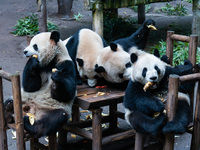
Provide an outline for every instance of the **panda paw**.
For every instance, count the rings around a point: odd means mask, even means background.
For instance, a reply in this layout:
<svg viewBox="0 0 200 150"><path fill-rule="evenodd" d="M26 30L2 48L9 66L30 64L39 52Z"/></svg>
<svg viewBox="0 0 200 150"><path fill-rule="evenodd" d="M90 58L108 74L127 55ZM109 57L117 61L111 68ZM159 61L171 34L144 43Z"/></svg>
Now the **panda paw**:
<svg viewBox="0 0 200 150"><path fill-rule="evenodd" d="M33 57L29 58L29 59L26 66L28 66L30 71L40 68L40 63L38 59L34 57Z"/></svg>
<svg viewBox="0 0 200 150"><path fill-rule="evenodd" d="M7 99L4 103L4 114L6 122L7 123L14 123L14 119L13 115L14 113L13 100L12 99Z"/></svg>
<svg viewBox="0 0 200 150"><path fill-rule="evenodd" d="M181 124L179 122L171 121L169 122L163 127L162 132L165 133L180 134L182 134L186 132L186 128Z"/></svg>

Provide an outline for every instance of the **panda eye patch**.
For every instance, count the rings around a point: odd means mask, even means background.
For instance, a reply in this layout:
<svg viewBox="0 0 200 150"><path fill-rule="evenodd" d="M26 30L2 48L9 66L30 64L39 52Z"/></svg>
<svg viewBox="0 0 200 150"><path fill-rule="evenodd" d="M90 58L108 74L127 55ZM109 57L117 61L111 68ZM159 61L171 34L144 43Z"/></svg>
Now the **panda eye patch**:
<svg viewBox="0 0 200 150"><path fill-rule="evenodd" d="M146 66L143 70L142 75L144 77L146 77L147 70Z"/></svg>
<svg viewBox="0 0 200 150"><path fill-rule="evenodd" d="M100 78L96 75L93 77L96 79Z"/></svg>
<svg viewBox="0 0 200 150"><path fill-rule="evenodd" d="M161 70L156 66L154 67L158 74L160 74Z"/></svg>
<svg viewBox="0 0 200 150"><path fill-rule="evenodd" d="M38 47L35 43L33 46L34 50L38 51Z"/></svg>

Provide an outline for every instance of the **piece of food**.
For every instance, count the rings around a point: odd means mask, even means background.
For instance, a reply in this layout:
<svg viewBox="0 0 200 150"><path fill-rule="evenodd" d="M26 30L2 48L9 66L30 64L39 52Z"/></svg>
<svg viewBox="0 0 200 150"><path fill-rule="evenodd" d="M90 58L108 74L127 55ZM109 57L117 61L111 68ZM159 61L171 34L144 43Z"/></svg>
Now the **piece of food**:
<svg viewBox="0 0 200 150"><path fill-rule="evenodd" d="M156 83L150 82L149 81L144 85L143 90L146 92L147 89L155 84Z"/></svg>
<svg viewBox="0 0 200 150"><path fill-rule="evenodd" d="M35 54L31 56L34 57L37 59L38 59L38 56Z"/></svg>
<svg viewBox="0 0 200 150"><path fill-rule="evenodd" d="M59 71L55 68L53 68L52 71L52 73L57 72L55 71Z"/></svg>
<svg viewBox="0 0 200 150"><path fill-rule="evenodd" d="M157 30L157 28L156 27L152 25L148 25L147 27L153 30Z"/></svg>
<svg viewBox="0 0 200 150"><path fill-rule="evenodd" d="M27 113L27 116L29 116L29 121L31 125L33 125L35 121L35 115L31 114L32 113Z"/></svg>

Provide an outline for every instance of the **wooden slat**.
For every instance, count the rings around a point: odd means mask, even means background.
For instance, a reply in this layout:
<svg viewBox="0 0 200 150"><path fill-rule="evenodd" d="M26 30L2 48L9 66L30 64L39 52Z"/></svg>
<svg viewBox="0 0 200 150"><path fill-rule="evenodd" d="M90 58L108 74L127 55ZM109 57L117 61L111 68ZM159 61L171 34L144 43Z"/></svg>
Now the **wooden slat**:
<svg viewBox="0 0 200 150"><path fill-rule="evenodd" d="M176 34L173 34L169 37L173 40L175 40L184 42L188 42L189 44L190 38L189 36L188 36Z"/></svg>
<svg viewBox="0 0 200 150"><path fill-rule="evenodd" d="M143 150L144 140L144 135L140 134L141 133L136 132L135 137L135 150Z"/></svg>
<svg viewBox="0 0 200 150"><path fill-rule="evenodd" d="M189 51L188 58L191 62L194 66L196 63L196 56L197 50L198 40L198 36L196 35L192 35L190 36L189 47Z"/></svg>
<svg viewBox="0 0 200 150"><path fill-rule="evenodd" d="M168 90L169 90L168 98L167 103L167 113L168 121L171 121L175 115L176 109L177 100L178 94L178 86L179 76L175 75L170 75L169 80ZM166 137L165 139L164 150L173 150L174 148L174 135L172 134L166 134L165 137Z"/></svg>
<svg viewBox="0 0 200 150"><path fill-rule="evenodd" d="M64 129L68 131L76 134L84 137L88 139L92 140L92 133L88 131L87 131L84 129L79 128L74 126L63 126Z"/></svg>
<svg viewBox="0 0 200 150"><path fill-rule="evenodd" d="M6 127L4 115L4 108L3 93L3 86L2 77L0 77L0 149L5 150L7 150L8 149L7 144L7 137L6 130L5 126ZM0 71L2 71L1 69L0 67Z"/></svg>
<svg viewBox="0 0 200 150"><path fill-rule="evenodd" d="M115 134L105 137L102 139L102 143L103 145L108 144L112 142L113 142L129 138L134 136L135 135L135 131L134 130L130 130L128 131L127 131Z"/></svg>
<svg viewBox="0 0 200 150"><path fill-rule="evenodd" d="M15 74L17 75L12 75L11 78L12 83L13 99L14 104L15 120L16 131L17 143L17 149L20 150L25 150L24 135L24 126L23 121L22 108L21 93L20 82L20 78L19 74Z"/></svg>
<svg viewBox="0 0 200 150"><path fill-rule="evenodd" d="M167 31L166 46L166 55L168 56L170 63L171 66L173 63L173 39L172 41L171 37L174 33L174 31Z"/></svg>
<svg viewBox="0 0 200 150"><path fill-rule="evenodd" d="M192 74L181 76L179 78L180 82L182 83L194 81L199 81L200 79L200 73L194 73L196 74Z"/></svg>
<svg viewBox="0 0 200 150"><path fill-rule="evenodd" d="M0 69L0 77L1 77L9 81L11 81L11 74L8 73Z"/></svg>

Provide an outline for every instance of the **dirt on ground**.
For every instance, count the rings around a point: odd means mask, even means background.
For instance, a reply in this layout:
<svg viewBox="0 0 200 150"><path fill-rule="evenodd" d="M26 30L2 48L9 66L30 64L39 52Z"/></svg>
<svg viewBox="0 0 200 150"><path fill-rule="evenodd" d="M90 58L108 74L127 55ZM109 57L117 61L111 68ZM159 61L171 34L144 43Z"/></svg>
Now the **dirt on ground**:
<svg viewBox="0 0 200 150"><path fill-rule="evenodd" d="M15 36L11 33L14 29L13 28L16 24L19 19L31 14L32 13L37 13L37 6L36 1L30 0L0 0L0 46L1 44L0 53L0 66L4 70L12 74L18 72L22 75L23 68L27 60L23 55L23 50L27 45L27 36ZM146 19L150 18L155 20L157 29L159 29L156 32L151 34L149 42L147 47L156 43L162 39L165 41L166 35L167 30L176 30L176 34L177 33L185 35L186 34L191 33L192 15L192 5L188 3L179 0L171 2L172 6L180 2L185 5L188 10L188 16L169 16L165 14L161 13L154 13L155 9L165 6L166 3L157 3L151 4L151 8L146 14ZM79 13L84 15L83 20L77 21L74 19L69 20L64 17L59 17L57 14L57 0L47 0L47 4L48 20L56 24L59 28L61 35L61 39L65 39L70 36L74 34L78 29L85 28L92 28L92 12L84 9L83 0L74 0L72 11L74 15ZM187 134L178 138L180 140L176 140L175 149L180 150L185 150L189 149L190 141L184 140L190 138ZM137 12L135 12L129 8L119 8L119 15L129 15L137 19ZM3 82L4 90L4 99L7 99L12 93L10 84L7 80ZM8 145L10 150L15 150L16 148L15 140L12 139L13 136L9 130L8 135ZM78 146L77 150L78 149L91 149L89 148L84 148L79 145L75 144L71 149L75 149L74 147ZM124 128L129 128L127 124L122 121ZM113 147L110 149L120 149L120 147L115 146L115 148ZM76 139L72 139L73 143L77 141ZM123 110L122 106L119 106L119 109ZM119 143L117 144L123 145L123 143ZM41 140L45 143L44 139ZM129 149L134 149L132 148L126 148Z"/></svg>

